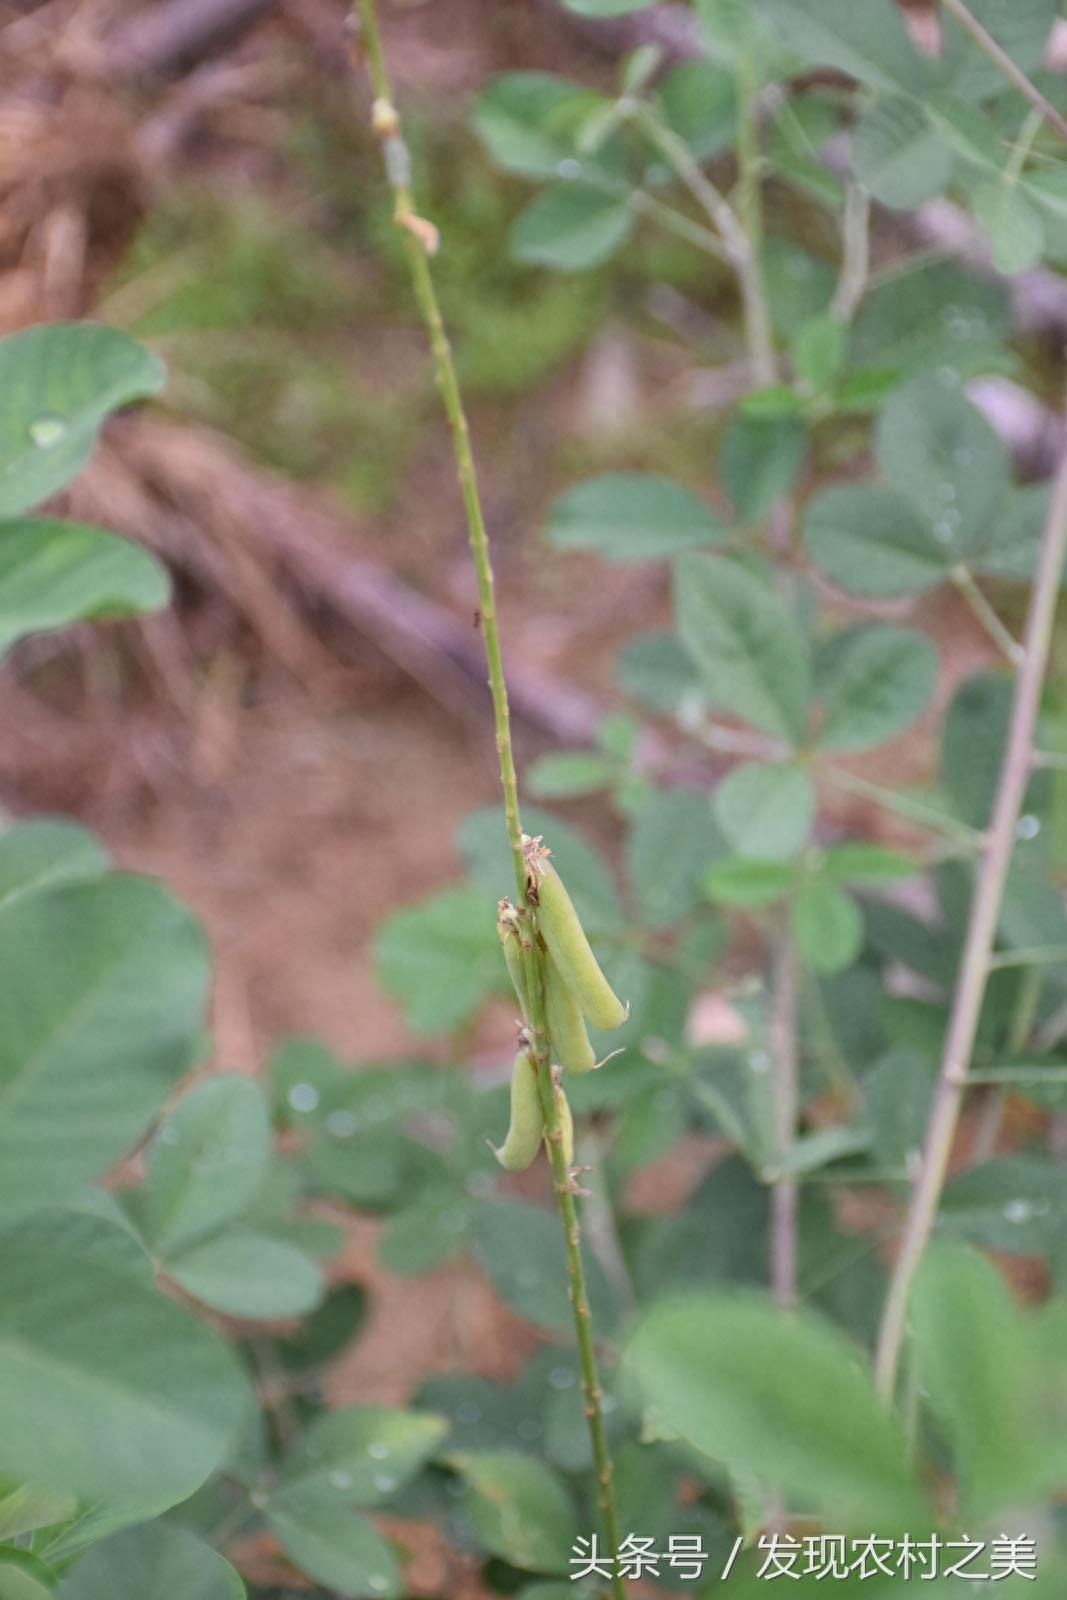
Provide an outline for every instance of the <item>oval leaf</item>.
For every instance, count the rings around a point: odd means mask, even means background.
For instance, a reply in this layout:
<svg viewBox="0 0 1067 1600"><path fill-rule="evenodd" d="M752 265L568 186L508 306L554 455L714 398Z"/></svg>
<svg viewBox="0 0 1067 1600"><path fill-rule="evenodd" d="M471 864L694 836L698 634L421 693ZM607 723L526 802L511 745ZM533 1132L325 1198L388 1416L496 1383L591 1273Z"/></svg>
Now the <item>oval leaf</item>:
<svg viewBox="0 0 1067 1600"><path fill-rule="evenodd" d="M30 519L0 523L0 655L28 634L64 628L78 622L123 617L157 611L168 603L170 588L167 572L153 556L126 539L83 525L45 519Z"/></svg>
<svg viewBox="0 0 1067 1600"><path fill-rule="evenodd" d="M881 1407L856 1349L830 1326L804 1313L786 1315L761 1298L696 1295L657 1302L639 1323L626 1349L626 1361L644 1396L651 1423L692 1443L711 1458L750 1473L822 1514L836 1528L897 1528L922 1518L922 1495L912 1473L903 1436Z"/></svg>
<svg viewBox="0 0 1067 1600"><path fill-rule="evenodd" d="M107 1170L137 1142L189 1062L205 1002L209 969L203 934L191 915L154 882L116 875L21 898L0 914L0 988L9 998L7 1025L0 1032L0 1211L7 1219L64 1198Z"/></svg>
<svg viewBox="0 0 1067 1600"><path fill-rule="evenodd" d="M803 739L810 691L810 666L805 639L775 592L761 576L735 562L692 555L682 557L675 563L675 603L678 633L691 658L701 670L711 703L766 733L795 745Z"/></svg>
<svg viewBox="0 0 1067 1600"><path fill-rule="evenodd" d="M824 749L855 751L867 750L889 741L911 726L930 704L937 678L937 653L927 638L913 629L874 627L853 630L830 653L824 720L818 740Z"/></svg>
<svg viewBox="0 0 1067 1600"><path fill-rule="evenodd" d="M691 547L721 541L729 531L692 492L666 478L635 473L609 474L577 486L559 498L549 512L548 538L559 549L597 551L604 560L616 564L663 559Z"/></svg>
<svg viewBox="0 0 1067 1600"><path fill-rule="evenodd" d="M264 1094L259 1085L248 1077L226 1076L209 1079L188 1091L162 1125L149 1152L143 1217L146 1234L156 1251L164 1257L241 1215L253 1200L265 1174L271 1150L270 1122Z"/></svg>
<svg viewBox="0 0 1067 1600"><path fill-rule="evenodd" d="M164 384L164 371L160 362L129 337L111 329L87 323L61 323L28 330L0 341L0 391L6 397L0 429L0 517L11 517L29 509L60 489L85 465L95 445L99 428L109 413L135 399L158 393Z"/></svg>
<svg viewBox="0 0 1067 1600"><path fill-rule="evenodd" d="M193 1317L133 1275L111 1270L99 1260L78 1260L65 1251L52 1256L37 1240L8 1235L0 1238L0 1270L5 1289L0 1309L0 1405L6 1422L0 1438L0 1469L24 1480L73 1492L93 1502L124 1503L143 1520L192 1495L229 1452L244 1420L249 1395L238 1366L224 1343Z"/></svg>
<svg viewBox="0 0 1067 1600"><path fill-rule="evenodd" d="M62 1581L54 1600L148 1600L148 1596L170 1596L182 1600L245 1600L245 1588L237 1572L220 1555L185 1529L157 1522L113 1536L84 1557Z"/></svg>

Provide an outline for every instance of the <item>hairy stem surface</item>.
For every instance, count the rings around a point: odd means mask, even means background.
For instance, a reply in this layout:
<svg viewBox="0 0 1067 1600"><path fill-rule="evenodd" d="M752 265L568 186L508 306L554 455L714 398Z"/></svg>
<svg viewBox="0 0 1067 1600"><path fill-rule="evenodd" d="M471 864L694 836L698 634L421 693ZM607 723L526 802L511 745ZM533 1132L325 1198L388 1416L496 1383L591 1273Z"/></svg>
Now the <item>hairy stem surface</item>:
<svg viewBox="0 0 1067 1600"><path fill-rule="evenodd" d="M451 348L439 306L430 260L437 247L436 230L415 211L411 187L410 160L395 107L379 29L376 0L356 0L359 29L375 100L372 115L394 200L394 219L403 236L415 298L431 347L437 381L450 430L477 582L509 842L515 868L517 897L531 933L523 948L530 1005L530 1033L546 1127L546 1139L564 1235L567 1268L585 1403L598 1483L598 1496L613 1573L611 1587L615 1600L626 1600L618 1562L619 1534L611 1457L607 1445L602 1398L582 1256L573 1180L567 1166L549 1056L544 1003L544 959L534 924L535 909L528 894L528 879L490 551L467 420Z"/></svg>

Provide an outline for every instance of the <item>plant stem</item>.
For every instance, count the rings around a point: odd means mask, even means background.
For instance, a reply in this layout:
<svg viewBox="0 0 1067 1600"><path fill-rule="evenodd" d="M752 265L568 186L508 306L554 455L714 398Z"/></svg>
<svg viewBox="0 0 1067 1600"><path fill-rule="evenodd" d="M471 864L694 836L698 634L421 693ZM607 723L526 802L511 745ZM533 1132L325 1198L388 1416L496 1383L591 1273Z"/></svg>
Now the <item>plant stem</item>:
<svg viewBox="0 0 1067 1600"><path fill-rule="evenodd" d="M686 144L659 120L647 105L634 101L632 115L710 219L721 238L726 255L737 279L745 325L746 341L754 382L761 387L770 386L776 381L777 370L769 317L757 250L733 208L695 160Z"/></svg>
<svg viewBox="0 0 1067 1600"><path fill-rule="evenodd" d="M376 0L356 0L367 66L375 99L371 122L383 149L386 173L394 198L394 219L403 236L416 303L429 338L438 383L451 434L458 481L465 509L472 557L475 566L509 842L514 863L518 902L528 918L532 916L506 685L496 609L492 561L465 412L450 344L439 306L429 258L437 248L436 230L416 213L411 190L410 159L395 106L381 40ZM566 1162L550 1062L544 1008L544 959L535 932L524 952L530 998L532 1045L546 1125L546 1139L565 1239L566 1258L585 1404L598 1482L598 1495L612 1568L611 1590L615 1600L625 1600L625 1587L619 1573L619 1535L612 1462L607 1446L602 1400L574 1199L575 1186Z"/></svg>
<svg viewBox="0 0 1067 1600"><path fill-rule="evenodd" d="M870 247L870 198L861 185L854 183L847 186L842 231L842 265L830 311L835 320L846 325L850 324L868 286Z"/></svg>
<svg viewBox="0 0 1067 1600"><path fill-rule="evenodd" d="M784 1161L795 1140L798 1099L797 1086L797 1013L795 949L786 925L780 932L775 957L771 1049L776 1143L779 1161ZM795 1178L779 1176L773 1183L771 1195L771 1288L777 1303L787 1309L794 1307L797 1299L797 1220L798 1186Z"/></svg>
<svg viewBox="0 0 1067 1600"><path fill-rule="evenodd" d="M1012 666L1018 667L1022 658L1022 647L1002 621L976 582L969 569L963 563L952 567L951 579L979 622Z"/></svg>
<svg viewBox="0 0 1067 1600"><path fill-rule="evenodd" d="M872 800L905 820L939 833L970 851L983 849L986 837L979 831L918 799L891 789L846 769L822 765L821 774L841 789Z"/></svg>
<svg viewBox="0 0 1067 1600"><path fill-rule="evenodd" d="M1065 438L1031 594L1021 663L1017 675L1007 744L1000 773L986 849L977 880L924 1149L888 1291L876 1356L876 1378L883 1400L889 1404L893 1395L911 1288L934 1224L967 1083L967 1075L989 974L994 941L1019 818L1032 766L1032 748L1040 698L1049 656L1067 540L1067 442Z"/></svg>
<svg viewBox="0 0 1067 1600"><path fill-rule="evenodd" d="M1063 138L1067 141L1067 122L967 7L963 0L942 0L943 6L967 32L985 55L994 64L1019 92Z"/></svg>

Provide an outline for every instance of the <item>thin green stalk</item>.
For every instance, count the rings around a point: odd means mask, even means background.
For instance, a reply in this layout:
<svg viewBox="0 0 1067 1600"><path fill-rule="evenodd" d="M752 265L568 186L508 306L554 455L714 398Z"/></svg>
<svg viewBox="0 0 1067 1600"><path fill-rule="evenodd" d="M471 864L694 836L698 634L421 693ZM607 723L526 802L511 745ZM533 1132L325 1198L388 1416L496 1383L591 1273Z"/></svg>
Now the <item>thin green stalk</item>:
<svg viewBox="0 0 1067 1600"><path fill-rule="evenodd" d="M1067 122L965 4L963 0L942 0L943 6L971 37L977 46L1019 92L1063 138L1067 140Z"/></svg>
<svg viewBox="0 0 1067 1600"><path fill-rule="evenodd" d="M416 303L429 338L437 379L452 438L458 481L465 509L471 550L475 566L509 842L515 869L517 899L532 927L536 918L527 891L527 871L490 550L465 412L450 345L439 306L429 259L437 247L436 231L415 210L411 188L410 159L395 106L379 28L376 0L356 0L363 47L374 96L372 126L382 146L386 172L394 196L394 219L403 236ZM598 1496L613 1574L610 1586L615 1600L625 1600L626 1591L618 1569L619 1531L611 1456L607 1445L601 1390L581 1251L574 1182L567 1166L549 1056L544 1003L544 960L535 929L525 948L530 1011L531 1048L536 1064L554 1181L562 1223L583 1390L598 1483Z"/></svg>
<svg viewBox="0 0 1067 1600"><path fill-rule="evenodd" d="M845 769L827 766L820 766L821 775L843 790L871 800L903 819L938 833L969 851L979 850L985 845L985 836L978 830L908 794L899 792Z"/></svg>
<svg viewBox="0 0 1067 1600"><path fill-rule="evenodd" d="M1008 739L1000 773L986 848L978 872L924 1148L888 1290L876 1354L876 1377L881 1397L888 1405L894 1394L911 1290L934 1225L968 1081L969 1071L1022 804L1032 768L1032 750L1040 700L1049 657L1067 543L1067 455L1064 451L1052 494L1037 568L1032 587L1021 662L1017 675Z"/></svg>
<svg viewBox="0 0 1067 1600"><path fill-rule="evenodd" d="M978 585L968 567L962 563L952 568L950 576L954 584L983 628L1012 666L1018 667L1022 657L1022 647L1005 625Z"/></svg>

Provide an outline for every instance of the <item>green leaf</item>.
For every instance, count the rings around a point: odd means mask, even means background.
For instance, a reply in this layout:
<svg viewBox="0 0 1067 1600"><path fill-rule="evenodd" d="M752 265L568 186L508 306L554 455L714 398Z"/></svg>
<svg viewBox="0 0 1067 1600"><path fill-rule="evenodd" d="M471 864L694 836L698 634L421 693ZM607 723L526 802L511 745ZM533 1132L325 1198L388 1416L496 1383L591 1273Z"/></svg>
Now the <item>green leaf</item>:
<svg viewBox="0 0 1067 1600"><path fill-rule="evenodd" d="M786 76L794 64L783 50L775 32L749 0L695 0L695 8L710 55L717 61L724 61L732 68L755 74L760 81L769 82L777 75Z"/></svg>
<svg viewBox="0 0 1067 1600"><path fill-rule="evenodd" d="M6 397L0 432L0 518L18 515L55 493L80 471L92 454L100 427L109 413L133 400L160 392L164 382L163 365L125 334L93 324L62 323L33 328L0 341L0 390Z"/></svg>
<svg viewBox="0 0 1067 1600"><path fill-rule="evenodd" d="M882 1409L855 1347L829 1325L803 1312L784 1314L762 1298L693 1294L685 1298L659 1300L640 1320L625 1350L625 1362L642 1391L651 1423L681 1437L713 1459L764 1479L769 1487L797 1497L806 1509L824 1514L837 1530L875 1526L887 1532L923 1518L923 1497L909 1464L906 1444L893 1419Z"/></svg>
<svg viewBox="0 0 1067 1600"><path fill-rule="evenodd" d="M953 150L930 124L920 104L910 96L890 95L877 99L861 116L853 131L851 141L852 168L857 179L877 202L893 210L910 211L941 193L950 180L954 163Z"/></svg>
<svg viewBox="0 0 1067 1600"><path fill-rule="evenodd" d="M675 564L675 605L678 633L685 648L702 673L711 703L766 733L797 745L804 737L811 682L810 663L803 635L765 578L733 561L692 555L679 558Z"/></svg>
<svg viewBox="0 0 1067 1600"><path fill-rule="evenodd" d="M100 877L108 867L108 856L93 835L74 823L52 818L35 818L13 825L0 835L0 911L21 895Z"/></svg>
<svg viewBox="0 0 1067 1600"><path fill-rule="evenodd" d="M61 1583L54 1600L147 1600L151 1597L171 1596L179 1600L245 1600L245 1588L237 1572L217 1553L183 1528L157 1522L116 1535L83 1557Z"/></svg>
<svg viewBox="0 0 1067 1600"><path fill-rule="evenodd" d="M854 900L831 884L817 881L804 885L790 906L790 924L799 959L819 974L830 975L842 971L856 959L863 945L863 918Z"/></svg>
<svg viewBox="0 0 1067 1600"><path fill-rule="evenodd" d="M861 9L851 0L757 0L760 12L772 23L785 43L814 65L833 67L874 88L923 95L928 79L926 65L912 47L899 13L892 0L865 0Z"/></svg>
<svg viewBox="0 0 1067 1600"><path fill-rule="evenodd" d="M213 1333L148 1285L97 1260L79 1260L65 1251L51 1256L34 1240L10 1234L0 1237L0 1265L5 1289L0 1312L0 1403L6 1423L0 1439L0 1471L97 1502L128 1504L132 1515L151 1516L191 1495L228 1454L243 1423L250 1395L231 1353Z"/></svg>
<svg viewBox="0 0 1067 1600"><path fill-rule="evenodd" d="M568 1332L574 1323L568 1294L564 1246L558 1219L551 1212L510 1198L481 1203L474 1219L474 1240L476 1256L503 1301L520 1316L551 1333ZM614 1321L615 1311L611 1291L595 1258L584 1252L593 1322L602 1332Z"/></svg>
<svg viewBox="0 0 1067 1600"><path fill-rule="evenodd" d="M618 685L621 691L654 712L677 714L687 699L699 701L702 697L699 678L691 661L673 632L638 634L619 651L617 666Z"/></svg>
<svg viewBox="0 0 1067 1600"><path fill-rule="evenodd" d="M1018 272L1027 272L1041 257L1041 251L1045 250L1045 225L1041 220L1041 214L1018 185L996 179L991 179L975 189L971 199L975 219L989 240L994 267L1006 277L1017 277Z"/></svg>
<svg viewBox="0 0 1067 1600"><path fill-rule="evenodd" d="M518 217L508 237L513 260L568 272L588 270L604 262L627 240L633 229L633 213L626 203L583 183L556 184L544 190Z"/></svg>
<svg viewBox="0 0 1067 1600"><path fill-rule="evenodd" d="M981 672L965 680L959 686L945 716L942 731L941 767L944 784L960 818L975 828L984 829L989 822L1012 711L1013 687L1007 676Z"/></svg>
<svg viewBox="0 0 1067 1600"><path fill-rule="evenodd" d="M1010 470L1004 446L980 412L956 389L933 377L917 378L894 394L881 416L877 432L877 453L884 475L911 500L945 548L965 551L980 541L984 528L997 516L1010 488Z"/></svg>
<svg viewBox="0 0 1067 1600"><path fill-rule="evenodd" d="M749 1161L736 1154L715 1163L687 1200L683 1208L672 1215L656 1218L639 1238L633 1265L641 1298L652 1298L670 1287L676 1290L685 1285L707 1288L708 1282L761 1284L767 1248L768 1188L756 1179ZM725 1061L709 1054L702 1061L701 1084L720 1078ZM749 1079L755 1075L746 1068Z"/></svg>
<svg viewBox="0 0 1067 1600"><path fill-rule="evenodd" d="M875 1152L880 1166L897 1170L903 1175L911 1172L920 1158L936 1077L929 1062L911 1051L894 1049L875 1064L865 1081L867 1117L872 1129Z"/></svg>
<svg viewBox="0 0 1067 1600"><path fill-rule="evenodd" d="M801 325L791 343L791 354L798 377L817 395L828 391L839 376L847 361L848 351L848 330L839 320L828 313L808 319Z"/></svg>
<svg viewBox="0 0 1067 1600"><path fill-rule="evenodd" d="M306 1498L336 1499L350 1507L370 1508L382 1506L420 1471L449 1432L446 1419L433 1415L373 1406L353 1406L321 1416L310 1426L284 1460L270 1501L272 1509L300 1503Z"/></svg>
<svg viewBox="0 0 1067 1600"><path fill-rule="evenodd" d="M199 1237L239 1217L251 1205L265 1174L271 1151L270 1123L265 1098L259 1084L250 1078L230 1075L211 1078L190 1089L162 1124L149 1153L143 1218L147 1236L157 1252L166 1258Z"/></svg>
<svg viewBox="0 0 1067 1600"><path fill-rule="evenodd" d="M793 867L780 862L733 856L713 865L705 876L704 885L706 895L713 903L753 910L765 908L788 895L794 886L795 874Z"/></svg>
<svg viewBox="0 0 1067 1600"><path fill-rule="evenodd" d="M395 912L377 933L374 946L376 970L381 985L403 1004L409 1026L418 1033L443 1034L465 1024L486 1000L501 990L503 969L495 928L494 904L470 889L455 889L442 892L416 906ZM505 879L498 888L498 896L509 887Z"/></svg>
<svg viewBox="0 0 1067 1600"><path fill-rule="evenodd" d="M305 1314L318 1306L325 1292L321 1269L313 1259L292 1245L248 1229L234 1228L192 1245L165 1260L166 1275L195 1300L225 1315L250 1319L282 1319Z"/></svg>
<svg viewBox="0 0 1067 1600"><path fill-rule="evenodd" d="M54 1574L30 1552L13 1546L0 1546L0 1600L49 1600L54 1592Z"/></svg>
<svg viewBox="0 0 1067 1600"><path fill-rule="evenodd" d="M949 262L924 262L920 255L915 264L874 287L859 308L853 331L853 359L860 363L909 374L946 368L966 376L997 369L1002 363L1001 342L1007 330L1007 303L1004 285L985 281Z"/></svg>
<svg viewBox="0 0 1067 1600"><path fill-rule="evenodd" d="M1049 488L1045 482L1012 489L1000 514L988 527L980 549L973 554L974 565L982 572L994 576L1026 581L1032 578L1040 550L1049 504Z"/></svg>
<svg viewBox="0 0 1067 1600"><path fill-rule="evenodd" d="M278 1353L284 1367L290 1371L307 1373L326 1366L344 1351L355 1339L367 1315L369 1296L359 1284L343 1283L333 1288L319 1308L301 1323L297 1331L277 1344Z"/></svg>
<svg viewBox="0 0 1067 1600"><path fill-rule="evenodd" d="M469 1492L463 1506L476 1534L486 1549L522 1570L540 1572L564 1572L578 1531L573 1504L560 1479L543 1463L527 1455L506 1451L473 1451L451 1454L446 1461L462 1478Z"/></svg>
<svg viewBox="0 0 1067 1600"><path fill-rule="evenodd" d="M169 576L156 558L129 541L91 527L49 519L27 519L0 523L0 656L26 635L67 627L77 622L124 617L161 610L170 598Z"/></svg>
<svg viewBox="0 0 1067 1600"><path fill-rule="evenodd" d="M944 1232L1003 1253L1046 1255L1062 1240L1067 1214L1067 1173L1062 1167L1035 1157L1002 1157L969 1170L949 1182L943 1198L939 1221Z"/></svg>
<svg viewBox="0 0 1067 1600"><path fill-rule="evenodd" d="M192 916L154 882L119 875L23 897L8 906L0 918L0 987L9 998L6 1024L0 1035L0 1214L9 1219L61 1199L112 1167L138 1140L188 1065L206 995L209 962L202 934Z"/></svg>
<svg viewBox="0 0 1067 1600"><path fill-rule="evenodd" d="M849 841L832 847L826 851L821 870L822 876L829 881L859 887L877 887L913 876L921 869L915 860L896 851L862 841Z"/></svg>
<svg viewBox="0 0 1067 1600"><path fill-rule="evenodd" d="M920 1268L910 1302L910 1323L918 1357L920 1377L954 1444L967 1518L981 1524L1014 1505L1028 1502L1041 1476L1042 1440L1026 1400L1033 1359L1026 1345L1024 1325L997 1270L976 1253L956 1246L934 1245Z"/></svg>
<svg viewBox="0 0 1067 1600"><path fill-rule="evenodd" d="M295 1566L315 1582L344 1597L392 1600L404 1593L401 1576L391 1547L367 1519L353 1512L337 1489L277 1505L268 1504L265 1515L268 1525Z"/></svg>
<svg viewBox="0 0 1067 1600"><path fill-rule="evenodd" d="M936 650L925 635L910 629L872 626L850 630L843 639L832 641L825 679L824 719L817 739L821 748L854 752L871 749L898 736L913 724L929 706L936 685L938 662Z"/></svg>
<svg viewBox="0 0 1067 1600"><path fill-rule="evenodd" d="M937 92L926 99L926 112L932 124L963 160L978 171L993 175L1000 175L1007 153L992 122L976 107L958 96L945 92Z"/></svg>
<svg viewBox="0 0 1067 1600"><path fill-rule="evenodd" d="M719 475L741 520L748 525L760 523L791 489L807 457L809 442L808 430L802 421L792 416L753 416L739 413L729 423L721 439L718 460Z"/></svg>
<svg viewBox="0 0 1067 1600"><path fill-rule="evenodd" d="M613 473L579 484L557 500L548 513L548 541L561 550L593 550L611 564L662 560L692 547L724 540L729 531L695 495L679 484L663 477L634 473Z"/></svg>
<svg viewBox="0 0 1067 1600"><path fill-rule="evenodd" d="M582 797L600 792L610 787L620 774L618 764L607 758L590 752L562 752L541 757L530 766L526 773L526 790L539 798L550 799Z"/></svg>
<svg viewBox="0 0 1067 1600"><path fill-rule="evenodd" d="M682 64L665 75L657 90L660 115L665 124L686 143L695 157L703 163L730 147L737 124L737 100L734 74L711 62L691 61Z"/></svg>
<svg viewBox="0 0 1067 1600"><path fill-rule="evenodd" d="M829 580L845 592L875 598L890 598L918 594L944 581L950 561L949 553L939 545L925 519L899 492L874 486L855 484L829 488L811 500L804 517L804 536L810 557Z"/></svg>
<svg viewBox="0 0 1067 1600"><path fill-rule="evenodd" d="M452 1259L465 1250L469 1231L473 1221L473 1207L471 1201L453 1185L446 1184L429 1188L390 1217L383 1228L378 1244L378 1261L390 1272L399 1277L423 1274Z"/></svg>
<svg viewBox="0 0 1067 1600"><path fill-rule="evenodd" d="M55 1263L65 1257L97 1265L119 1275L130 1277L146 1286L151 1286L154 1276L152 1261L121 1207L105 1191L89 1189L79 1200L71 1200L69 1209L45 1209L21 1221L16 1229L19 1246L35 1249Z"/></svg>
<svg viewBox="0 0 1067 1600"><path fill-rule="evenodd" d="M806 770L794 764L754 763L737 766L714 790L712 803L715 816L724 835L739 855L775 861L787 860L801 850L808 841L815 814L815 789Z"/></svg>
<svg viewBox="0 0 1067 1600"><path fill-rule="evenodd" d="M42 1490L26 1484L8 1486L4 1483L0 1488L0 1540L9 1540L24 1534L68 1520L76 1514L78 1507L77 1498L61 1492Z"/></svg>
<svg viewBox="0 0 1067 1600"><path fill-rule="evenodd" d="M530 178L555 178L561 162L575 160L578 152L575 133L594 107L604 103L600 97L562 78L542 72L517 72L495 78L477 99L473 116L474 127L493 160L504 169Z"/></svg>
<svg viewBox="0 0 1067 1600"><path fill-rule="evenodd" d="M968 9L1025 73L1031 74L1043 67L1048 40L1058 12L1057 0L968 0ZM945 87L958 94L975 99L985 99L999 93L1004 86L1004 78L999 67L989 59L970 35L947 10L940 20L942 33L941 68Z"/></svg>
<svg viewBox="0 0 1067 1600"><path fill-rule="evenodd" d="M1045 245L1045 231L1040 213L1020 186L998 177L981 182L972 193L971 202L975 217L990 241L993 264L998 272L1010 277L1027 270L1040 259Z"/></svg>
<svg viewBox="0 0 1067 1600"><path fill-rule="evenodd" d="M705 794L692 789L681 788L654 793L638 813L627 839L627 865L644 924L653 928L664 928L688 913L700 900L700 873L707 863L722 851L722 844L714 827Z"/></svg>

